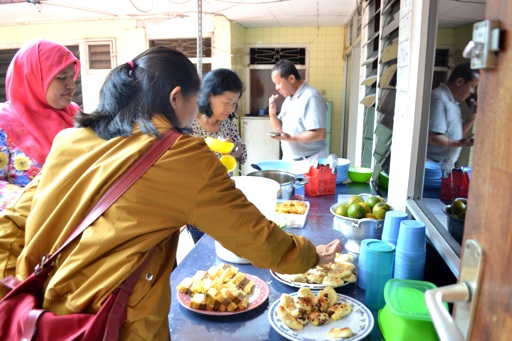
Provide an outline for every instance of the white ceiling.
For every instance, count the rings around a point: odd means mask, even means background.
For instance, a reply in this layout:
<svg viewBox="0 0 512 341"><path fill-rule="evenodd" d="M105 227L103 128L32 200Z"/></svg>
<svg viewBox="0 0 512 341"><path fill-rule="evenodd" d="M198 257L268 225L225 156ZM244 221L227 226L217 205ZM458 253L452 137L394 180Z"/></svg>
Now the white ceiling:
<svg viewBox="0 0 512 341"><path fill-rule="evenodd" d="M445 0L440 0L438 6L439 26L442 27L453 27L452 28L468 24L485 19L485 14L486 0L461 0L457 1Z"/></svg>
<svg viewBox="0 0 512 341"><path fill-rule="evenodd" d="M0 24L19 23L42 21L97 19L95 20L134 17L140 18L187 16L197 18L198 0L40 0L40 6L21 1L24 3L0 5ZM356 0L202 0L203 13L222 15L247 27L287 27L310 26L339 26L347 22L356 5ZM0 0L10 2L14 0Z"/></svg>
<svg viewBox="0 0 512 341"><path fill-rule="evenodd" d="M165 17L170 18L187 16L197 18L198 0L0 0L0 26L26 24L43 22L93 20L106 20L130 17L134 18L147 19L154 17ZM345 25L356 7L356 3L362 0L202 0L202 7L203 13L223 15L229 19L246 27L270 27L333 26ZM486 0L440 0L439 11L439 22L441 27L455 27L481 20L484 18Z"/></svg>

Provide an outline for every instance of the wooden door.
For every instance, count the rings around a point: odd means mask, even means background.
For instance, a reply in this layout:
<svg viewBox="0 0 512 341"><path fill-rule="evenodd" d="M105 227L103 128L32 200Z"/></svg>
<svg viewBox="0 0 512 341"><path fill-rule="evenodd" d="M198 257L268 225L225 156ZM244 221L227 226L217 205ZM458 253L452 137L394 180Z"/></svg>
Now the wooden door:
<svg viewBox="0 0 512 341"><path fill-rule="evenodd" d="M499 19L502 32L502 49L498 55L497 68L482 70L478 93L479 97L478 115L476 124L472 179L469 192L468 207L464 238L477 240L482 246L485 257L480 294L477 300L477 310L471 333L471 340L512 340L512 141L512 34L512 2L508 0L487 0L486 19Z"/></svg>

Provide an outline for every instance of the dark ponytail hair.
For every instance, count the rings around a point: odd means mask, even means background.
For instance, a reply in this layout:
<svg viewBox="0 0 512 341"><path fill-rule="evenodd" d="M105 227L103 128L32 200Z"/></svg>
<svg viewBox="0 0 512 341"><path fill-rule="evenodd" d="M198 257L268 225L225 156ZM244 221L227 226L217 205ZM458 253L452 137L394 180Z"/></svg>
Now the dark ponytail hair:
<svg viewBox="0 0 512 341"><path fill-rule="evenodd" d="M110 139L115 137L132 135L133 124L138 123L142 132L146 134L160 136L151 120L154 115L159 113L164 115L174 127L180 128L174 111L170 103L170 93L175 87L180 86L183 95L192 97L199 92L201 84L196 68L189 59L180 52L166 47L153 47L140 54L131 61L114 68L107 77L100 91L100 99L97 109L89 114L80 113L75 119L78 127L91 127L102 139Z"/></svg>
<svg viewBox="0 0 512 341"><path fill-rule="evenodd" d="M220 69L215 69L207 73L203 79L200 95L197 103L199 112L207 117L211 117L213 114L210 103L210 96L216 96L226 92L240 93L239 99L241 97L244 90L243 83L237 74L233 71L229 69L219 68ZM235 111L228 117L232 118L235 117Z"/></svg>

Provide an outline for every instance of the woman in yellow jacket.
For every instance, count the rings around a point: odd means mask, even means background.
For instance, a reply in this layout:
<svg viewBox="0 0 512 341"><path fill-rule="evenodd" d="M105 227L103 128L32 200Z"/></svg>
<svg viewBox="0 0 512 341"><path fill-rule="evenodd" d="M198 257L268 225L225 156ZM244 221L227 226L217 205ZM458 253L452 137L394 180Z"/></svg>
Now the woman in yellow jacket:
<svg viewBox="0 0 512 341"><path fill-rule="evenodd" d="M256 267L268 268L281 273L301 273L319 263L331 261L341 248L340 241L315 247L307 239L285 233L260 213L235 186L215 154L211 152L202 139L183 134L165 154L73 243L63 251L45 291L43 308L61 314L98 311L108 295L126 279L143 261L152 247L157 246L129 298L126 322L121 332L122 340L169 340L168 315L170 304L170 274L175 258L180 228L186 224L196 225L241 257L251 260ZM196 116L200 80L194 66L182 53L166 48L150 48L131 61L112 70L102 88L98 107L92 114L81 114L76 119L78 128L64 129L56 138L42 171L25 189L22 195L0 214L0 278L15 274L20 279L27 278L44 255L55 252L114 181L163 134L174 126L186 133ZM5 287L0 287L0 298L8 291Z"/></svg>

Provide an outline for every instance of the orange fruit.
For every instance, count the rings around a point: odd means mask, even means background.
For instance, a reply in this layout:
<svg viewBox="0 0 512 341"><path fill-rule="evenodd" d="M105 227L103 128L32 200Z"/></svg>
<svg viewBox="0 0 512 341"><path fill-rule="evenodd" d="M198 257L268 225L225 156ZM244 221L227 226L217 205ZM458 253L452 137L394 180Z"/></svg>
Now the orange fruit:
<svg viewBox="0 0 512 341"><path fill-rule="evenodd" d="M341 216L347 217L348 215L348 206L343 204L339 205L341 206L336 207L335 212L337 214Z"/></svg>
<svg viewBox="0 0 512 341"><path fill-rule="evenodd" d="M366 211L364 207L358 203L354 203L354 204L349 205L347 213L349 218L358 219L364 218L366 215Z"/></svg>
<svg viewBox="0 0 512 341"><path fill-rule="evenodd" d="M366 218L375 219L375 218L372 213L367 213L365 217Z"/></svg>
<svg viewBox="0 0 512 341"><path fill-rule="evenodd" d="M381 202L380 198L377 196L371 196L366 200L366 204L370 206L372 209L377 203Z"/></svg>
<svg viewBox="0 0 512 341"><path fill-rule="evenodd" d="M367 213L371 213L372 209L368 204L364 202L362 202L358 203L358 204L364 207L366 212Z"/></svg>
<svg viewBox="0 0 512 341"><path fill-rule="evenodd" d="M457 215L458 215L461 213L466 211L466 203L465 203L461 200L454 200L450 206L452 214Z"/></svg>
<svg viewBox="0 0 512 341"><path fill-rule="evenodd" d="M364 201L361 196L357 195L352 196L349 200L348 200L346 204L349 206L355 203L357 203L364 202Z"/></svg>
<svg viewBox="0 0 512 341"><path fill-rule="evenodd" d="M378 203L373 207L372 212L373 216L374 214L375 219L379 220L383 220L385 218L385 214L390 210L391 210L390 206L388 204L381 202L382 203Z"/></svg>

